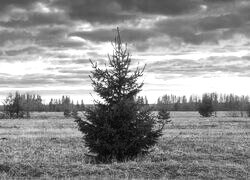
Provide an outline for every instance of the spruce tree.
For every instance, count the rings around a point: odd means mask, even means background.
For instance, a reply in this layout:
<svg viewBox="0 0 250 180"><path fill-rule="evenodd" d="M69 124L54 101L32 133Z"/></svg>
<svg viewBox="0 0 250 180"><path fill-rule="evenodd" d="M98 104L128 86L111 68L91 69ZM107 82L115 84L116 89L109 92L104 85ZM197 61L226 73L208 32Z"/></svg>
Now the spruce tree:
<svg viewBox="0 0 250 180"><path fill-rule="evenodd" d="M117 27L117 34L113 43L113 55L109 56L108 64L103 69L99 68L97 63L91 62L93 69L91 72L90 78L95 92L101 97L102 101L95 101L95 105L91 108L86 108L85 115L86 120L79 117L75 117L76 122L78 123L79 129L84 135L85 143L91 153L96 153L98 162L109 162L115 159L117 161L122 161L135 158L140 154L145 154L150 147L156 144L158 139L162 134L162 127L166 124L162 121L161 127L155 125L158 122L155 116L153 116L149 108L140 108L141 106L137 104L136 95L142 90L143 83L138 83L138 78L143 76L144 68L137 67L133 72L131 69L131 57L127 50L127 45L122 43L119 30Z"/></svg>

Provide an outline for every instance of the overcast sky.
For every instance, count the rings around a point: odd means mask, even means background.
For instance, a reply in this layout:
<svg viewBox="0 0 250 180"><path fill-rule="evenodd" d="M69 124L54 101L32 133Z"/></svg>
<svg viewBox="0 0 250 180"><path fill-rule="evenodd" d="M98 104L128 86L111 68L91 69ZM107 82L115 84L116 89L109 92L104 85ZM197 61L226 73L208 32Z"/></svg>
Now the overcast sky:
<svg viewBox="0 0 250 180"><path fill-rule="evenodd" d="M64 94L76 99L83 99L85 103L92 103L92 88L88 77L91 67L88 58L97 61L101 66L107 59L107 54L112 54L112 47L110 42L114 37L116 27L120 27L122 39L128 43L129 50L132 55L133 63L141 65L147 64L143 79L145 83L141 95L146 95L151 103L156 102L157 98L167 93L181 95L200 94L206 92L245 94L250 94L250 0L245 0L0 0L0 95L1 99L10 91L18 90L24 92L31 91L41 94L43 98L58 97Z"/></svg>

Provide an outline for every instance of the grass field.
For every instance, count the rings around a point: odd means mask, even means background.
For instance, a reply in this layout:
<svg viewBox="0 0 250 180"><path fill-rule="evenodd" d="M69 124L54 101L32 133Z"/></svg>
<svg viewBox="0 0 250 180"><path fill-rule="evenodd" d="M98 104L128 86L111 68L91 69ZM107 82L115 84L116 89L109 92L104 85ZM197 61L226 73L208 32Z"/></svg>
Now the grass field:
<svg viewBox="0 0 250 180"><path fill-rule="evenodd" d="M206 179L250 179L250 118L242 117L228 117L222 112L218 113L218 117L202 118L195 112L172 112L171 115L172 122L165 127L164 131L164 135L159 141L158 145L152 149L148 156L139 158L134 161L130 161L122 163L113 162L112 164L91 164L84 154L87 150L84 146L82 139L82 134L78 131L73 119L65 119L62 113L33 113L31 119L4 120L0 120L0 179L36 178L49 179L65 178L98 179Z"/></svg>

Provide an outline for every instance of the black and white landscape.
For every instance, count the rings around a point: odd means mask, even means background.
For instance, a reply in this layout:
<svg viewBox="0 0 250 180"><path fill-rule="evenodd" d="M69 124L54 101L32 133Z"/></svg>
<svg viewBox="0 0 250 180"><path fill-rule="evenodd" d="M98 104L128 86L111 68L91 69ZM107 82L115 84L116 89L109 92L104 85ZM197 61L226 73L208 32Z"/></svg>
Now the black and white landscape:
<svg viewBox="0 0 250 180"><path fill-rule="evenodd" d="M36 178L49 179L81 179L227 179L250 179L250 71L250 0L0 0L0 179Z"/></svg>

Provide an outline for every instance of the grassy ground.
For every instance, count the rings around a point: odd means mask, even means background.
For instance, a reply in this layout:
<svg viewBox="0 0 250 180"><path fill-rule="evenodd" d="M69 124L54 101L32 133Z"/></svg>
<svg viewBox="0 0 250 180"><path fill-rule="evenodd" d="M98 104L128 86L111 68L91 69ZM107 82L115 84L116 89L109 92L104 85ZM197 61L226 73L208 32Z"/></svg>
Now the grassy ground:
<svg viewBox="0 0 250 180"><path fill-rule="evenodd" d="M120 163L113 162L112 164L91 164L89 160L83 154L87 151L81 138L81 133L77 131L77 127L72 119L65 119L61 113L33 113L31 119L17 120L0 120L0 179L35 178L49 179L54 178L108 179L216 179L250 179L250 119L243 117L226 117L224 113L219 113L218 117L202 118L195 112L171 112L172 123L168 124L164 131L164 136L159 140L159 144L153 148L148 156L139 158L137 160Z"/></svg>

